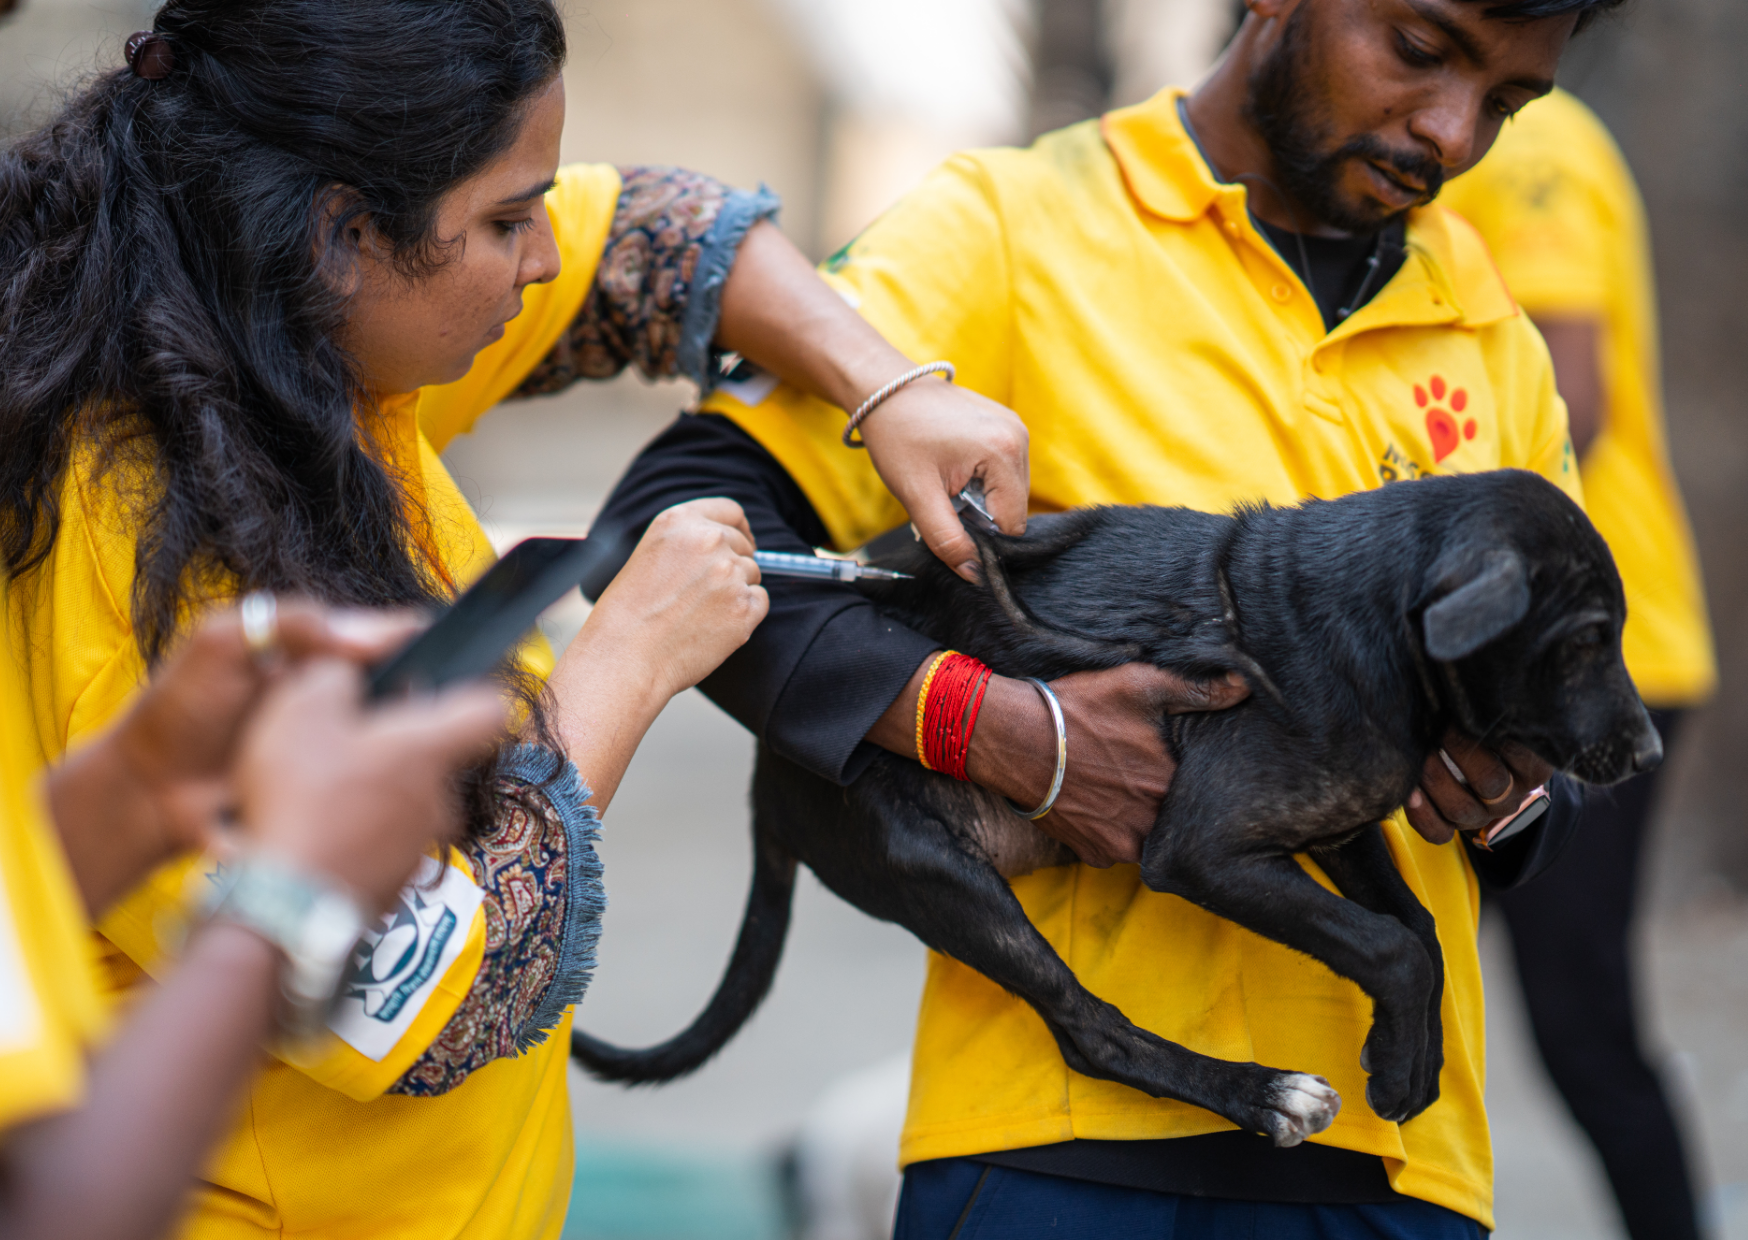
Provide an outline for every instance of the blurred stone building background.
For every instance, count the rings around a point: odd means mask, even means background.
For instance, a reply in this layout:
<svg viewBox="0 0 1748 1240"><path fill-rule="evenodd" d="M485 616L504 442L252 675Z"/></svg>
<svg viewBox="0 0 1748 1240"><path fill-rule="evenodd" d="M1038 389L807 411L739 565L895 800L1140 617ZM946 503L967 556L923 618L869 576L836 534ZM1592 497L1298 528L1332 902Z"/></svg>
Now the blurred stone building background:
<svg viewBox="0 0 1748 1240"><path fill-rule="evenodd" d="M784 197L783 228L808 252L821 258L849 239L954 148L1018 140L1201 75L1233 26L1230 0L563 0L571 33L565 159L688 165L749 187L764 181ZM1717 1234L1748 1238L1748 681L1748 342L1735 300L1748 282L1748 74L1748 8L1738 0L1636 0L1575 44L1562 79L1595 107L1618 135L1647 197L1658 265L1672 449L1700 543L1724 673L1724 688L1678 749L1651 861L1645 936L1648 1033L1687 1113ZM848 909L807 878L776 991L746 1032L697 1076L661 1090L628 1092L575 1080L580 1175L569 1235L592 1240L767 1240L788 1227L769 1168L809 1115L813 1131L873 1109L903 1071L924 959L909 935ZM716 981L739 919L748 870L745 795L751 741L695 692L678 700L654 730L609 814L604 849L611 899L597 979L578 1020L594 1032L626 1043L660 1040L687 1023ZM501 544L531 532L583 530L629 457L693 398L687 385L626 378L500 409L448 452L448 463ZM1619 1234L1597 1167L1530 1055L1495 926L1483 931L1490 985L1491 1077L1502 1234L1510 1240L1575 1240ZM120 41L156 7L140 0L20 0L0 25L0 135L52 109L58 84L120 60ZM877 1218L890 1204L881 1175L841 1186L847 1217ZM548 632L565 641L587 610L577 600L547 616ZM878 1140L871 1153L840 1148L832 1157L891 1167ZM812 1237L876 1234L847 1222Z"/></svg>

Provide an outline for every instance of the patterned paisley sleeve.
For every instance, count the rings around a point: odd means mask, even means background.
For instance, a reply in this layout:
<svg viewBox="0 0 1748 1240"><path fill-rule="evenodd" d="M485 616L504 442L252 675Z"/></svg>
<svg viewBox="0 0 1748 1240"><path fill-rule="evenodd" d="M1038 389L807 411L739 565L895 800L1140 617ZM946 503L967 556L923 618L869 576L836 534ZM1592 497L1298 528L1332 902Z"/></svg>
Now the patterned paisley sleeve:
<svg viewBox="0 0 1748 1240"><path fill-rule="evenodd" d="M558 344L527 376L511 396L524 397L555 392L581 379L605 379L633 364L647 378L680 376L692 379L708 392L716 378L714 339L720 314L722 290L741 243L754 223L776 216L780 201L763 186L754 194L736 190L706 176L673 167L622 168L622 189L593 285L579 314Z"/></svg>
<svg viewBox="0 0 1748 1240"><path fill-rule="evenodd" d="M561 1021L566 1008L580 1000L592 973L605 900L601 865L594 848L600 822L573 765L549 750L522 744L509 753L498 780L499 807L491 835L463 845L483 891L486 922L485 955L473 987L436 1040L387 1092L412 1096L436 1096L452 1090L475 1071L496 1059L512 1057L542 1042Z"/></svg>

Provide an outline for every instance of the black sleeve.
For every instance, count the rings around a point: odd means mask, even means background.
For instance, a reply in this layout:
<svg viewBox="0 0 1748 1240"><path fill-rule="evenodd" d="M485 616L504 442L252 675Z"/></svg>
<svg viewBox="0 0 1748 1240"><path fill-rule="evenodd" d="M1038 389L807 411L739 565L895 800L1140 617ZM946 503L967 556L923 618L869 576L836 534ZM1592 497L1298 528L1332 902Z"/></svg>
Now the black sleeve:
<svg viewBox="0 0 1748 1240"><path fill-rule="evenodd" d="M1575 836L1583 802L1583 791L1563 776L1555 776L1548 784L1551 804L1541 820L1491 852L1475 849L1467 832L1461 836L1483 890L1496 893L1519 887L1532 880L1550 866Z"/></svg>
<svg viewBox="0 0 1748 1240"><path fill-rule="evenodd" d="M766 578L771 610L749 641L699 686L708 697L782 756L822 776L847 785L877 752L863 738L937 643L883 616L853 585ZM806 552L829 541L824 526L798 485L770 453L730 420L715 414L684 415L645 448L616 486L598 520L637 536L660 511L693 498L725 496L740 502L761 550ZM585 592L597 598L607 579L588 582Z"/></svg>

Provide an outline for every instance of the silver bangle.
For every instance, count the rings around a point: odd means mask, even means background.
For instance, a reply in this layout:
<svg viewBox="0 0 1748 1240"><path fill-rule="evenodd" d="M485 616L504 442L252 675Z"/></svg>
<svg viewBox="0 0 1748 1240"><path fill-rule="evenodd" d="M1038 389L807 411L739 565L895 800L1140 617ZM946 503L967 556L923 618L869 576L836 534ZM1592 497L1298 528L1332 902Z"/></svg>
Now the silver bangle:
<svg viewBox="0 0 1748 1240"><path fill-rule="evenodd" d="M918 379L934 373L942 373L950 384L955 380L956 370L952 363L945 361L937 361L920 366L901 375L883 386L862 402L851 416L842 434L843 445L853 448L862 448L866 446L864 441L859 438L852 438L863 420L882 403L904 387Z"/></svg>
<svg viewBox="0 0 1748 1240"><path fill-rule="evenodd" d="M368 924L365 914L352 897L324 879L272 857L256 853L226 867L219 885L210 893L204 911L206 919L228 921L252 931L277 947L285 958L280 977L281 990L287 1002L282 1030L294 1040L308 1040L322 1029L355 945Z"/></svg>
<svg viewBox="0 0 1748 1240"><path fill-rule="evenodd" d="M1059 700L1053 690L1041 679L1028 677L1024 679L1036 688L1043 697L1051 715L1056 737L1056 763L1052 781L1044 800L1035 810L1027 811L1007 798L1007 803L1014 811L1031 820L1038 820L1051 812L1063 786L1067 761L1067 736L1065 720Z"/></svg>

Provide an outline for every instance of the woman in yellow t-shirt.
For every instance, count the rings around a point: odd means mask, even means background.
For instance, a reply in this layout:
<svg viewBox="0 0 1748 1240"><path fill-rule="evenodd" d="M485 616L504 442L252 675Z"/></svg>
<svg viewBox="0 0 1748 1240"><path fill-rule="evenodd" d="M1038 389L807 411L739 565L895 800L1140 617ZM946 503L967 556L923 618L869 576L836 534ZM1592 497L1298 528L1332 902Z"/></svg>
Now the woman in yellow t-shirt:
<svg viewBox="0 0 1748 1240"><path fill-rule="evenodd" d="M0 439L0 558L15 580L5 619L24 664L26 702L4 722L44 762L117 716L147 673L205 608L247 590L300 591L337 604L426 605L446 601L490 562L491 548L436 453L501 399L637 366L648 375L686 374L708 387L724 350L849 408L913 366L828 289L770 221L775 201L671 169L559 168L564 33L551 0L171 0L127 46L127 66L99 77L52 122L0 156ZM569 1014L591 971L601 903L594 818L655 710L723 657L707 632L750 632L765 608L740 510L720 499L663 517L644 541L651 555L684 569L611 589L556 673L552 710L526 687L551 661L538 644L521 657L528 734L548 745L506 746L467 776L467 838L429 868L364 941L320 1047L260 1072L239 1123L205 1170L187 1233L195 1236L552 1237L562 1228L572 1165L565 1075ZM1009 412L948 384L912 383L865 424L871 455L937 551L959 565L965 547L948 496L980 474L999 520L1023 524L1025 433ZM158 928L185 897L188 865L160 869L100 922L109 984L122 988L162 968Z"/></svg>
<svg viewBox="0 0 1748 1240"><path fill-rule="evenodd" d="M250 876L276 875L283 886L362 912L384 909L416 866L434 831L460 825L449 785L455 769L491 742L503 723L503 704L490 689L464 688L427 701L362 711L358 662L383 656L407 631L406 623L355 614L342 621L307 603L288 608L279 629L283 668L268 670L252 655L235 611L213 617L196 632L119 725L85 745L38 787L14 732L0 733L0 1175L0 1233L21 1238L145 1239L164 1231L272 1031L291 964L249 900ZM85 910L97 910L161 859L207 843L208 815L186 811L223 783L230 787L240 825L230 834L230 892L192 933L181 965L84 1070L103 1018L84 939ZM0 648L0 708L18 709L24 684L11 650ZM51 815L71 853L64 854L48 824Z"/></svg>

